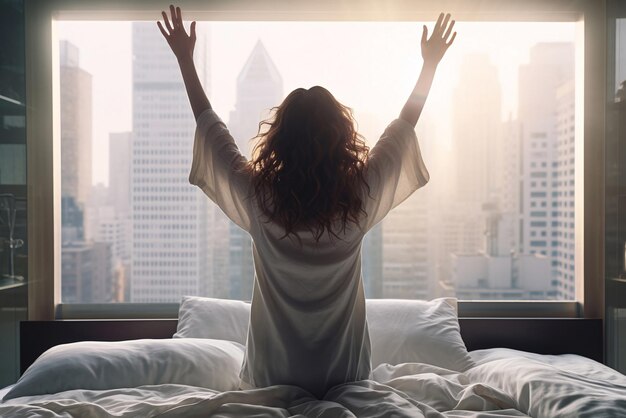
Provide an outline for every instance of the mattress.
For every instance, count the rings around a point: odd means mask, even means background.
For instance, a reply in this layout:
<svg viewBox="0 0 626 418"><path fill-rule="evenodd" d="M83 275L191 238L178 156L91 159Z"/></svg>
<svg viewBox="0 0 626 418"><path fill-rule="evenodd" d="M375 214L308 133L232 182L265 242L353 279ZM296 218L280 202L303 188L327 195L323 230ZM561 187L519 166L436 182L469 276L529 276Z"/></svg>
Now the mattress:
<svg viewBox="0 0 626 418"><path fill-rule="evenodd" d="M294 386L280 385L257 389L221 392L198 387L168 384L109 390L74 390L53 394L23 397L0 403L0 416L34 416L57 417L79 416L102 417L207 417L360 417L626 417L626 377L604 365L576 355L545 356L508 349L488 349L470 353L477 365L462 373L420 363L406 363L398 365L382 364L373 370L372 379L335 386L321 399L314 398L307 392Z"/></svg>

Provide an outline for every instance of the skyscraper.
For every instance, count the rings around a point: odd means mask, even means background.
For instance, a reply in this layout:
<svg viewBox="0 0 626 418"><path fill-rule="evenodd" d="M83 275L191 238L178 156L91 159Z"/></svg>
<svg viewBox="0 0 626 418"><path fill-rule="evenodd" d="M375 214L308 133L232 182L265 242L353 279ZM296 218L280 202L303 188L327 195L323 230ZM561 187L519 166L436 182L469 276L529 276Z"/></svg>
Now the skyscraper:
<svg viewBox="0 0 626 418"><path fill-rule="evenodd" d="M456 172L455 198L459 201L459 206L464 212L469 209L480 210L481 206L499 196L502 169L501 154L501 91L497 69L490 61L487 55L473 54L465 57L459 72L460 77L453 94L453 150Z"/></svg>
<svg viewBox="0 0 626 418"><path fill-rule="evenodd" d="M111 246L107 243L92 241L94 232L89 221L93 215L88 206L91 197L92 131L92 75L80 68L78 47L63 39L60 43L61 156L62 224L61 232L62 248L62 301L71 303L108 302L112 296L111 267Z"/></svg>
<svg viewBox="0 0 626 418"><path fill-rule="evenodd" d="M574 123L575 116L574 109L574 80L568 80L557 89L556 96L557 107L556 112L556 164L553 176L555 185L553 208L555 229L552 233L551 239L555 260L557 287L557 295L559 299L575 300L575 176L575 146Z"/></svg>
<svg viewBox="0 0 626 418"><path fill-rule="evenodd" d="M114 293L114 301L127 301L130 295L131 275L132 227L130 192L131 184L131 175L132 132L120 132L118 133L110 133L109 140L109 206L105 208L99 208L98 231L98 241L111 242L113 249L113 260L116 289Z"/></svg>
<svg viewBox="0 0 626 418"><path fill-rule="evenodd" d="M388 298L415 299L429 299L431 291L430 286L433 273L433 264L430 256L429 239L429 200L423 190L419 190L388 214L383 223L383 297Z"/></svg>
<svg viewBox="0 0 626 418"><path fill-rule="evenodd" d="M247 158L251 157L251 145L250 140L257 135L260 121L269 118L271 108L279 105L283 98L283 84L282 77L261 40L258 40L237 78L236 97L235 109L230 113L229 128L240 150Z"/></svg>
<svg viewBox="0 0 626 418"><path fill-rule="evenodd" d="M152 22L133 22L132 27L132 51L133 131L130 179L131 189L131 211L133 227L131 302L178 302L183 295L212 294L207 254L207 242L209 233L208 214L208 199L198 188L189 184L188 179L191 163L195 124L177 63L165 40ZM198 27L198 41L196 47L197 66L200 78L206 84L206 49L205 38Z"/></svg>
<svg viewBox="0 0 626 418"><path fill-rule="evenodd" d="M519 119L522 129L522 157L521 230L521 251L528 254L541 254L551 259L551 275L545 280L551 282L555 287L553 296L556 297L556 280L559 260L558 246L564 244L555 239L561 231L557 225L559 216L556 208L558 194L561 190L557 180L559 173L559 140L557 135L559 100L556 90L569 80L573 80L574 70L574 45L570 43L540 43L531 48L529 64L520 67L519 80L519 104L518 109ZM561 191L567 192L569 188Z"/></svg>
<svg viewBox="0 0 626 418"><path fill-rule="evenodd" d="M231 112L228 126L241 151L247 158L251 158L251 151L250 141L258 132L259 122L269 117L271 108L280 104L283 97L283 84L281 76L262 42L258 40L237 78L237 88L235 110ZM252 258L252 241L248 234L233 223L229 221L229 255L230 298L250 301L252 295L254 272Z"/></svg>
<svg viewBox="0 0 626 418"><path fill-rule="evenodd" d="M62 196L74 199L78 207L84 211L89 199L91 187L91 168L92 117L91 113L92 105L92 76L79 66L79 50L75 45L63 39L60 43L60 98L61 108L60 112L61 122L61 184ZM87 238L89 237L89 231L85 231Z"/></svg>
<svg viewBox="0 0 626 418"><path fill-rule="evenodd" d="M464 57L458 82L453 94L452 151L451 159L454 163L449 166L446 175L453 176L454 181L440 213L440 235L436 241L438 246L438 270L439 280L448 288L453 287L452 278L452 255L474 255L486 251L485 231L489 214L483 208L499 205L503 174L501 122L501 91L497 69L485 54L472 54Z"/></svg>

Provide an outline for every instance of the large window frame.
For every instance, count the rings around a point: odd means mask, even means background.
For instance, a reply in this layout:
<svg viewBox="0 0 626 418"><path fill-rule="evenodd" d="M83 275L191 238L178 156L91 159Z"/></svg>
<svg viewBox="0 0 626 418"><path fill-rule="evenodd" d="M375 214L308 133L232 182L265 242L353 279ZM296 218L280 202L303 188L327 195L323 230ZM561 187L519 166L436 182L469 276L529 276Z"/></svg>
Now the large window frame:
<svg viewBox="0 0 626 418"><path fill-rule="evenodd" d="M605 180L604 176L606 76L606 2L602 0L484 0L479 3L468 0L413 1L403 0L372 2L323 0L309 3L303 0L280 0L266 1L244 0L178 0L177 5L184 9L188 19L272 21L294 20L315 21L407 21L431 19L441 11L451 12L458 21L565 21L577 23L577 45L582 51L576 62L576 105L576 203L576 301L461 301L459 315L467 317L565 317L604 318L604 269L605 263L604 236ZM61 286L60 125L58 102L58 46L54 35L56 20L155 20L171 3L157 0L97 0L86 2L75 0L25 0L26 58L28 227L29 248L28 261L28 280L29 320L42 320L80 318L133 318L176 317L178 304L61 304L60 291Z"/></svg>

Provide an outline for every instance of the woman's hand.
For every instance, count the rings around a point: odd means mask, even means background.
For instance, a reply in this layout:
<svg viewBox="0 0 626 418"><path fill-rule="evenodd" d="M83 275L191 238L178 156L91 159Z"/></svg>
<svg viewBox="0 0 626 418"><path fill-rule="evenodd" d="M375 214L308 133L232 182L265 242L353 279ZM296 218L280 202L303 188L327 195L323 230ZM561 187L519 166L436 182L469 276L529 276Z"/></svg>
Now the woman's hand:
<svg viewBox="0 0 626 418"><path fill-rule="evenodd" d="M191 22L190 35L187 35L183 25L180 6L175 8L170 4L170 10L172 23L170 24L166 11L162 11L162 14L165 26L159 21L157 23L158 27L165 38L176 57L179 61L192 58L196 40L195 21Z"/></svg>
<svg viewBox="0 0 626 418"><path fill-rule="evenodd" d="M430 38L427 41L428 29L424 24L421 42L422 55L425 64L432 64L437 65L441 60L445 53L456 37L456 31L450 36L455 23L453 19L450 23L450 14L441 13L437 21L434 29Z"/></svg>
<svg viewBox="0 0 626 418"><path fill-rule="evenodd" d="M451 35L455 20L450 21L450 14L445 14L441 13L438 19L430 39L427 39L428 32L426 26L423 27L423 31L421 45L424 62L419 78L410 96L401 111L399 118L405 120L413 126L415 126L421 114L432 84L437 67L443 56L456 37L456 32Z"/></svg>

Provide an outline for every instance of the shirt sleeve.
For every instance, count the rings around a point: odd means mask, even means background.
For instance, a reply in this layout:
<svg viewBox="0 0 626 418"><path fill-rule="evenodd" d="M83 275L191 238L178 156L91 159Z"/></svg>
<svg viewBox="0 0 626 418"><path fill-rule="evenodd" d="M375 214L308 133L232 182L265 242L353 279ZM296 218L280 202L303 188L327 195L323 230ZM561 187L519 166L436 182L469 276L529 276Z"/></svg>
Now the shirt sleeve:
<svg viewBox="0 0 626 418"><path fill-rule="evenodd" d="M226 126L212 109L207 109L198 117L194 140L192 166L189 176L189 182L197 186L235 223L246 231L250 231L251 215L250 190L251 183L249 174L241 169L247 164L246 158L241 154L231 134Z"/></svg>
<svg viewBox="0 0 626 418"><path fill-rule="evenodd" d="M429 174L423 161L414 127L409 123L401 119L396 119L390 123L375 146L371 150L367 165L366 180L369 186L369 196L365 196L365 210L367 214L365 229L369 230L383 219L387 213L409 197L415 191L426 184L429 180Z"/></svg>

